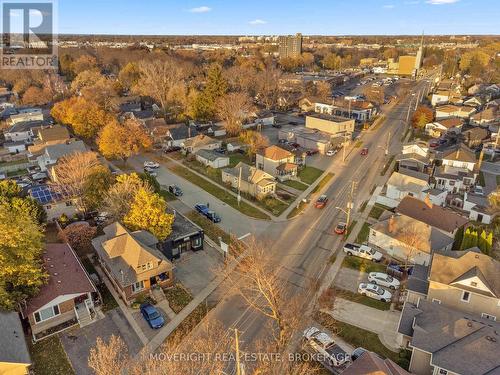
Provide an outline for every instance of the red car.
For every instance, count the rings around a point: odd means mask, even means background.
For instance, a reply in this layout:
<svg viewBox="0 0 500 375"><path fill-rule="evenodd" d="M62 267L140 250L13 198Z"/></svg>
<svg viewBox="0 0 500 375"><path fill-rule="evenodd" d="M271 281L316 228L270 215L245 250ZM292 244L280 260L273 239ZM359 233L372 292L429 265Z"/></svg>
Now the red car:
<svg viewBox="0 0 500 375"><path fill-rule="evenodd" d="M368 148L364 148L360 151L362 152L359 154L363 156L368 155Z"/></svg>
<svg viewBox="0 0 500 375"><path fill-rule="evenodd" d="M347 228L347 224L343 222L339 222L335 228L335 233L340 234L344 234L346 232Z"/></svg>
<svg viewBox="0 0 500 375"><path fill-rule="evenodd" d="M329 198L325 195L321 195L317 200L315 204L315 207L318 208L324 208L326 206L328 199Z"/></svg>

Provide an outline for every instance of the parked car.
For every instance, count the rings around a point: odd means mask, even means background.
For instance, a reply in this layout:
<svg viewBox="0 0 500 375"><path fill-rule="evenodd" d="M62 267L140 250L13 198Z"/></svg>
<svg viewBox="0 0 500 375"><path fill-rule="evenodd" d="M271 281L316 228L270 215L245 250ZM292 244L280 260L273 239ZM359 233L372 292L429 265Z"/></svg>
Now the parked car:
<svg viewBox="0 0 500 375"><path fill-rule="evenodd" d="M329 150L326 152L326 156L333 156L338 152L335 148L334 150Z"/></svg>
<svg viewBox="0 0 500 375"><path fill-rule="evenodd" d="M174 196L178 197L183 195L181 188L176 185L172 185L174 184L168 186L168 191L174 195Z"/></svg>
<svg viewBox="0 0 500 375"><path fill-rule="evenodd" d="M473 192L474 194L482 196L484 195L484 190L482 186L475 186Z"/></svg>
<svg viewBox="0 0 500 375"><path fill-rule="evenodd" d="M225 149L221 147L221 148L214 149L215 152L221 154L225 154L226 152L226 150Z"/></svg>
<svg viewBox="0 0 500 375"><path fill-rule="evenodd" d="M180 151L181 149L181 147L179 146L171 146L167 147L164 151L165 153L169 153L177 151Z"/></svg>
<svg viewBox="0 0 500 375"><path fill-rule="evenodd" d="M279 129L283 127L282 126L281 124L274 123L273 122L272 127Z"/></svg>
<svg viewBox="0 0 500 375"><path fill-rule="evenodd" d="M304 339L316 353L321 354L325 361L331 366L338 367L350 362L350 356L341 348L334 341L328 334L321 331L315 327L310 327L304 331L303 336Z"/></svg>
<svg viewBox="0 0 500 375"><path fill-rule="evenodd" d="M360 155L364 156L368 155L368 148L363 148L361 151Z"/></svg>
<svg viewBox="0 0 500 375"><path fill-rule="evenodd" d="M367 296L374 299L379 300L383 302L390 302L392 298L392 294L388 291L377 285L372 283L360 283L358 287L358 293L364 296Z"/></svg>
<svg viewBox="0 0 500 375"><path fill-rule="evenodd" d="M314 150L308 150L306 151L306 155L310 156L313 155L318 154L319 151L316 149L312 149Z"/></svg>
<svg viewBox="0 0 500 375"><path fill-rule="evenodd" d="M140 310L144 318L152 329L158 329L160 328L165 324L165 320L162 314L156 308L156 307L148 303L147 303L140 305Z"/></svg>
<svg viewBox="0 0 500 375"><path fill-rule="evenodd" d="M375 262L379 262L383 256L380 252L375 250L370 247L365 245L361 245L346 243L343 248L343 250L347 255L351 256L353 255L362 258L370 260Z"/></svg>
<svg viewBox="0 0 500 375"><path fill-rule="evenodd" d="M347 228L347 224L343 222L339 222L335 228L335 233L340 234L344 234L346 232Z"/></svg>
<svg viewBox="0 0 500 375"><path fill-rule="evenodd" d="M400 286L400 281L395 278L385 273L377 272L370 272L368 276L368 281L375 284L385 287L387 287L394 290L399 288Z"/></svg>
<svg viewBox="0 0 500 375"><path fill-rule="evenodd" d="M326 205L328 201L328 197L326 195L322 195L316 200L315 207L318 208L324 208Z"/></svg>
<svg viewBox="0 0 500 375"><path fill-rule="evenodd" d="M144 164L144 168L151 168L153 169L158 168L160 167L159 163L152 161L145 161Z"/></svg>
<svg viewBox="0 0 500 375"><path fill-rule="evenodd" d="M217 223L221 222L221 218L214 211L210 210L209 209L206 205L199 203L195 205L195 209L202 215L209 219L211 221L215 223Z"/></svg>

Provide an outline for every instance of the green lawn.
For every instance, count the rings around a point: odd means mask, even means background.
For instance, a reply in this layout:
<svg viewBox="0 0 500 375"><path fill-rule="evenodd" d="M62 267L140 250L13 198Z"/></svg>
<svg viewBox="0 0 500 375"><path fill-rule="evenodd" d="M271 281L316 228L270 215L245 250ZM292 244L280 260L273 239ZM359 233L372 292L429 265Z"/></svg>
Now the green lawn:
<svg viewBox="0 0 500 375"><path fill-rule="evenodd" d="M350 268L353 269L358 270L362 272L368 273L373 272L386 272L386 265L384 264L374 262L354 256L346 256L342 263L342 267Z"/></svg>
<svg viewBox="0 0 500 375"><path fill-rule="evenodd" d="M230 239L230 235L223 230L217 225L205 217L200 215L200 214L193 210L186 214L186 217L202 228L205 234L214 242L219 243L218 237L221 237L224 243L229 243Z"/></svg>
<svg viewBox="0 0 500 375"><path fill-rule="evenodd" d="M408 369L409 365L409 352L405 350L399 352L393 352L382 344L377 334L351 325L343 322L337 321L327 314L322 312L316 312L313 318L319 323L342 338L354 347L361 347L374 352L382 356L390 359L397 363L403 368Z"/></svg>
<svg viewBox="0 0 500 375"><path fill-rule="evenodd" d="M391 208L376 203L373 207L369 214L370 217L377 219L379 219L385 210L391 210Z"/></svg>
<svg viewBox="0 0 500 375"><path fill-rule="evenodd" d="M225 203L238 210L248 216L260 219L269 220L269 216L256 208L242 201L239 206L236 197L228 192L192 172L188 168L178 165L168 166L171 171L203 189Z"/></svg>
<svg viewBox="0 0 500 375"><path fill-rule="evenodd" d="M31 339L27 339L33 365L33 369L36 375L71 375L75 373L61 343L58 335L54 335L36 343L32 343Z"/></svg>
<svg viewBox="0 0 500 375"><path fill-rule="evenodd" d="M113 309L119 306L117 302L105 284L103 282L97 287L102 298L102 311L105 312ZM89 274L93 273L98 274L94 266L89 258L85 257L81 259L82 264L86 270Z"/></svg>
<svg viewBox="0 0 500 375"><path fill-rule="evenodd" d="M390 306L390 302L385 302L379 301L369 297L360 295L360 294L345 290L336 288L335 291L335 296L348 300L367 306L373 308L380 310L385 311L389 310Z"/></svg>
<svg viewBox="0 0 500 375"><path fill-rule="evenodd" d="M298 190L303 191L307 189L308 185L305 184L299 181L293 180L290 180L282 182L282 184Z"/></svg>
<svg viewBox="0 0 500 375"><path fill-rule="evenodd" d="M244 154L239 153L229 154L230 163L230 167L235 167L239 162L243 162L249 165L253 165L254 163L246 153Z"/></svg>
<svg viewBox="0 0 500 375"><path fill-rule="evenodd" d="M178 313L193 300L192 295L186 290L182 284L176 283L173 287L166 289L165 287L164 292L166 297L169 302L169 305L174 312Z"/></svg>
<svg viewBox="0 0 500 375"><path fill-rule="evenodd" d="M303 182L310 185L315 181L322 175L324 171L315 167L307 166L303 168L298 172L298 176L302 182Z"/></svg>
<svg viewBox="0 0 500 375"><path fill-rule="evenodd" d="M361 244L368 240L369 235L370 231L370 224L366 222L364 222L362 227L356 238L355 242Z"/></svg>
<svg viewBox="0 0 500 375"><path fill-rule="evenodd" d="M267 197L261 200L255 200L254 203L255 203L273 214L273 215L278 216L282 213L288 208L289 204L286 203L280 200L271 197ZM251 197L247 197L248 200Z"/></svg>
<svg viewBox="0 0 500 375"><path fill-rule="evenodd" d="M312 191L312 193L314 193L321 190L334 176L334 174L330 172L322 178Z"/></svg>
<svg viewBox="0 0 500 375"><path fill-rule="evenodd" d="M357 223L356 219L355 221L354 219L349 225L349 227L348 227L345 235L346 237L350 234Z"/></svg>

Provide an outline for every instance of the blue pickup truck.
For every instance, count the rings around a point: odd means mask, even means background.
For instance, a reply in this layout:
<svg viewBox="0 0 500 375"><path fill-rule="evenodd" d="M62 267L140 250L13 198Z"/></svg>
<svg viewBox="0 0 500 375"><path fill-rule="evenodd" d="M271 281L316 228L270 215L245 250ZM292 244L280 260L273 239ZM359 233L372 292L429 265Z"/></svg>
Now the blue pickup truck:
<svg viewBox="0 0 500 375"><path fill-rule="evenodd" d="M195 209L202 215L209 219L211 221L215 223L219 223L221 222L221 218L214 211L210 210L209 209L206 205L199 203L195 205Z"/></svg>

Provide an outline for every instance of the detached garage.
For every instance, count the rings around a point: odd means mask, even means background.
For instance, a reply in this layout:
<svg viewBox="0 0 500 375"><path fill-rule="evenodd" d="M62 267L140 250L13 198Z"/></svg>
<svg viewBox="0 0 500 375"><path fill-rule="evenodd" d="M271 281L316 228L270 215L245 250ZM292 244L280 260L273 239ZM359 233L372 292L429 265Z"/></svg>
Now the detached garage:
<svg viewBox="0 0 500 375"><path fill-rule="evenodd" d="M221 168L225 167L229 165L229 157L215 152L210 150L200 150L195 153L196 160L206 166L213 168Z"/></svg>

